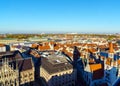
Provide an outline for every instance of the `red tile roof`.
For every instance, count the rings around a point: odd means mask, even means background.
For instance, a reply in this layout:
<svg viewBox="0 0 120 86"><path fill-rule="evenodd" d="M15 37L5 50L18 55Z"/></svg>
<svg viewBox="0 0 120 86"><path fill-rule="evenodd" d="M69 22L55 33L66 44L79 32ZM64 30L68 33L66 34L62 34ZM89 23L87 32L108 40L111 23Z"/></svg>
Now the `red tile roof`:
<svg viewBox="0 0 120 86"><path fill-rule="evenodd" d="M104 65L100 63L98 64L90 64L90 69L93 74L92 80L93 79L94 80L103 78L104 76Z"/></svg>
<svg viewBox="0 0 120 86"><path fill-rule="evenodd" d="M38 44L34 43L33 45L32 43L32 48L37 48Z"/></svg>
<svg viewBox="0 0 120 86"><path fill-rule="evenodd" d="M46 46L38 46L38 50L42 51L49 50L50 50L50 46L48 45L44 45Z"/></svg>
<svg viewBox="0 0 120 86"><path fill-rule="evenodd" d="M37 51L33 50L32 51L31 49L30 54L37 58L40 58L40 56Z"/></svg>
<svg viewBox="0 0 120 86"><path fill-rule="evenodd" d="M4 44L0 44L0 47L4 47L6 45Z"/></svg>
<svg viewBox="0 0 120 86"><path fill-rule="evenodd" d="M90 64L90 70L93 72L102 68L102 65L100 64Z"/></svg>

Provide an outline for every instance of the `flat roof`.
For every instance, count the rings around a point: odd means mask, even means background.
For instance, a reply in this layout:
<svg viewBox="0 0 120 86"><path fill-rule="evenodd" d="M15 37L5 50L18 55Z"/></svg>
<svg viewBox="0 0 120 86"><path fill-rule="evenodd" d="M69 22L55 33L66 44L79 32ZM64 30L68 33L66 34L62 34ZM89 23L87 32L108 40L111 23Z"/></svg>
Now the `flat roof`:
<svg viewBox="0 0 120 86"><path fill-rule="evenodd" d="M48 61L49 62L54 65L57 64L63 63L67 63L66 57L62 55L51 54L53 55L48 55L50 56L46 57Z"/></svg>
<svg viewBox="0 0 120 86"><path fill-rule="evenodd" d="M67 61L65 56L61 55L51 54L53 55L47 56L49 57L42 58L41 62L42 60L42 68L43 68L50 74L51 74L64 71L66 70L73 69L73 66Z"/></svg>

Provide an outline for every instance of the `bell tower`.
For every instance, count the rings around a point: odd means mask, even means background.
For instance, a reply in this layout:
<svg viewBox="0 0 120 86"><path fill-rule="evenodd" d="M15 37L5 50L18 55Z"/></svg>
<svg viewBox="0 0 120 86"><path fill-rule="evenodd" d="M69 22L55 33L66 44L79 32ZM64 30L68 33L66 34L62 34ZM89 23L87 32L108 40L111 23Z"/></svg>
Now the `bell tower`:
<svg viewBox="0 0 120 86"><path fill-rule="evenodd" d="M113 59L114 58L114 54L113 43L111 41L109 44L109 50L108 57Z"/></svg>

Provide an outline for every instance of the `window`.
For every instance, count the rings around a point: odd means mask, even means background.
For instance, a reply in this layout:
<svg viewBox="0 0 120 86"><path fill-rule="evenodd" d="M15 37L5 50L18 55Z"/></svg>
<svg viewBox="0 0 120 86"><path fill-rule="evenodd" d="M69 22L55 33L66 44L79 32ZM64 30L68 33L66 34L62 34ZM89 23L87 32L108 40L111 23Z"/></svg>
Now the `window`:
<svg viewBox="0 0 120 86"><path fill-rule="evenodd" d="M11 74L8 75L11 76Z"/></svg>
<svg viewBox="0 0 120 86"><path fill-rule="evenodd" d="M27 74L25 74L24 77L27 77Z"/></svg>
<svg viewBox="0 0 120 86"><path fill-rule="evenodd" d="M4 76L6 79L6 74Z"/></svg>
<svg viewBox="0 0 120 86"><path fill-rule="evenodd" d="M32 74L33 73L29 73L30 77Z"/></svg>

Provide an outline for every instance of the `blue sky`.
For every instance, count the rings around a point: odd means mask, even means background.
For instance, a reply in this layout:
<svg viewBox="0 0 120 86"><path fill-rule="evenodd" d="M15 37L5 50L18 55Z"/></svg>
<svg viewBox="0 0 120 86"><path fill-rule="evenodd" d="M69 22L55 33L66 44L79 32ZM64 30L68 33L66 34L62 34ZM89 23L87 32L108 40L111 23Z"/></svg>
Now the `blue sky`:
<svg viewBox="0 0 120 86"><path fill-rule="evenodd" d="M69 32L88 33L120 33L120 0L0 0L0 33L32 33L51 32L53 33L58 32L56 33Z"/></svg>

